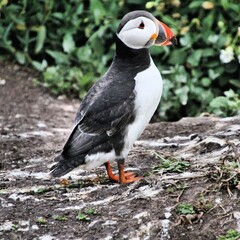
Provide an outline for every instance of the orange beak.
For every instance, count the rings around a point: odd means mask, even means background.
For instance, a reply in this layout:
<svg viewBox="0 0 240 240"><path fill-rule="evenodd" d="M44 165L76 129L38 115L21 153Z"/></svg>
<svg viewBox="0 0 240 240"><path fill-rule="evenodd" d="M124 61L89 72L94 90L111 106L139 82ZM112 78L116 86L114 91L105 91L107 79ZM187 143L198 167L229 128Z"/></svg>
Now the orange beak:
<svg viewBox="0 0 240 240"><path fill-rule="evenodd" d="M177 45L177 40L172 31L167 25L162 22L161 22L156 19L155 21L158 31L158 32L153 34L151 37L152 40L156 40L155 41L154 45L161 46L173 45Z"/></svg>

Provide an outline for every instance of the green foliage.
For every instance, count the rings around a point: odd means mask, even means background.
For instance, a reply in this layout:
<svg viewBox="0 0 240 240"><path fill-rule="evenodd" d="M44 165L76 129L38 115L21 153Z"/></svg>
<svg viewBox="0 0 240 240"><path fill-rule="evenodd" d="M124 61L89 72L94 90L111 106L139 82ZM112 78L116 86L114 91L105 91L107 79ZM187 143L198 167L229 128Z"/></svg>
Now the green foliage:
<svg viewBox="0 0 240 240"><path fill-rule="evenodd" d="M225 117L225 116L234 115L240 114L240 98L239 94L236 94L231 88L229 91L225 91L224 94L226 96L222 96L214 98L210 103L209 107L210 111L211 112L215 113L217 115Z"/></svg>
<svg viewBox="0 0 240 240"><path fill-rule="evenodd" d="M165 159L160 165L154 168L153 172L159 172L159 170L161 170L165 173L166 172L176 172L180 173L182 172L191 165L189 162L183 161L173 161L169 159Z"/></svg>
<svg viewBox="0 0 240 240"><path fill-rule="evenodd" d="M39 188L33 191L34 194L42 194L48 192L52 190L52 188L41 188L43 187Z"/></svg>
<svg viewBox="0 0 240 240"><path fill-rule="evenodd" d="M168 22L170 15L173 20L172 26L178 34L180 46L174 49L170 49L170 53L163 48L156 53L158 55L162 52L166 52L159 66L162 70L162 74L165 81L165 87L163 95L163 102L161 105L161 117L173 119L185 116L194 116L204 111L208 110L222 116L237 114L236 107L233 111L229 105L220 112L221 107L211 108L210 104L216 96L221 96L227 90L231 89L239 96L240 93L239 78L238 74L240 49L238 47L239 34L236 27L237 12L240 8L236 1L213 1L209 2L198 0L193 1L174 1L176 4L181 2L181 4L173 7L171 4L162 4L162 11L159 13L159 4L152 7L156 12L162 21ZM236 98L232 99L237 106ZM229 55L225 56L227 51ZM229 59L226 58L230 55Z"/></svg>
<svg viewBox="0 0 240 240"><path fill-rule="evenodd" d="M89 221L90 219L86 214L80 213L76 216L76 218L77 220L82 221Z"/></svg>
<svg viewBox="0 0 240 240"><path fill-rule="evenodd" d="M60 221L67 221L68 219L68 217L64 216L57 215L52 217L55 218L53 219Z"/></svg>
<svg viewBox="0 0 240 240"><path fill-rule="evenodd" d="M46 224L47 222L47 220L45 218L41 217L40 217L36 219L36 222L42 224Z"/></svg>
<svg viewBox="0 0 240 240"><path fill-rule="evenodd" d="M205 192L201 192L200 191L199 196L197 200L194 205L194 207L197 211L198 212L203 212L205 213L209 211L213 208L214 208L215 205L212 199L211 198L207 198L206 194Z"/></svg>
<svg viewBox="0 0 240 240"><path fill-rule="evenodd" d="M180 214L193 214L195 213L194 209L192 205L188 203L182 203L178 205L177 208L177 213Z"/></svg>
<svg viewBox="0 0 240 240"><path fill-rule="evenodd" d="M239 189L240 187L240 163L238 157L239 156L232 157L234 156L228 155L223 160L223 164L219 167L214 167L210 174L210 178L214 180L219 183L219 187L222 188L227 188L228 190L231 188L235 188Z"/></svg>
<svg viewBox="0 0 240 240"><path fill-rule="evenodd" d="M176 184L174 183L175 184L168 183L163 187L165 188L167 193L176 193L176 192L181 190L181 191L185 189L189 188L189 186L182 182Z"/></svg>
<svg viewBox="0 0 240 240"><path fill-rule="evenodd" d="M160 109L160 115L162 119L175 120L184 116L195 116L207 110L221 116L227 116L239 113L240 84L238 72L240 55L238 26L240 6L237 0L219 0L206 1L202 0L170 1L165 0L145 1L128 0L124 1L97 0L85 1L81 0L59 1L54 0L44 1L16 1L0 0L1 19L0 24L0 59L6 59L10 54L19 64L29 64L42 73L43 78L40 82L51 89L56 94L78 95L82 98L91 85L106 71L111 62L114 52L114 34L121 17L129 11L139 9L145 9L172 28L178 37L179 47L153 47L151 50L154 60L161 71L164 81L164 88L163 97ZM234 97L226 95L230 91L234 92Z"/></svg>
<svg viewBox="0 0 240 240"><path fill-rule="evenodd" d="M76 217L77 220L82 221L89 221L90 219L89 215L95 215L97 214L95 210L96 209L90 208L89 209L84 212L85 213L79 212L78 215Z"/></svg>
<svg viewBox="0 0 240 240"><path fill-rule="evenodd" d="M109 2L104 4L98 0L91 0L90 5L85 1L74 0L68 1L59 1L52 0L48 1L16 1L16 3L9 3L4 5L1 14L2 20L0 24L0 50L3 55L11 54L19 64L30 64L35 68L43 73L44 85L50 87L54 93L59 94L65 93L69 94L76 93L82 97L85 92L94 82L98 78L106 71L108 65L114 54L113 45L113 34L117 26L118 21L116 15L121 2Z"/></svg>
<svg viewBox="0 0 240 240"><path fill-rule="evenodd" d="M18 230L19 226L15 224L12 224L12 226L11 230L16 231Z"/></svg>
<svg viewBox="0 0 240 240"><path fill-rule="evenodd" d="M240 232L238 232L238 231L234 229L230 229L225 236L220 236L216 239L219 240L236 240L240 239Z"/></svg>
<svg viewBox="0 0 240 240"><path fill-rule="evenodd" d="M181 161L177 159L172 157L170 158L166 158L160 155L156 152L154 152L154 155L159 158L161 159L161 164L155 167L154 166L153 173L157 173L161 172L165 173L170 172L176 172L180 173L185 171L190 165L191 167L191 163L190 163L186 161Z"/></svg>
<svg viewBox="0 0 240 240"><path fill-rule="evenodd" d="M85 212L90 215L96 215L96 211L92 208L89 209Z"/></svg>

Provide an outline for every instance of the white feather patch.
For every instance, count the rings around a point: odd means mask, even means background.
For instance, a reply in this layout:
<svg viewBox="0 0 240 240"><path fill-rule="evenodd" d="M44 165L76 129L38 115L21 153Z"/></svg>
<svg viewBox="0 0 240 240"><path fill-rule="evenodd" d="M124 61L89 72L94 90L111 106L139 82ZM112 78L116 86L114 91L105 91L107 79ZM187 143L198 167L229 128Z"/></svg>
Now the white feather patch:
<svg viewBox="0 0 240 240"><path fill-rule="evenodd" d="M87 155L85 158L85 163L84 165L80 165L81 169L88 170L90 170L100 166L106 162L110 161L110 162L115 160L116 159L116 155L114 150L111 151L107 153L103 152L99 152L95 154Z"/></svg>
<svg viewBox="0 0 240 240"><path fill-rule="evenodd" d="M118 34L118 36L123 42L125 44L129 47L135 49L145 48L146 43L148 42L153 34L157 32L157 28L155 23L151 19L144 17L139 17L128 21L126 24ZM141 23L141 21L144 25L144 29L143 27L142 29L138 27Z"/></svg>
<svg viewBox="0 0 240 240"><path fill-rule="evenodd" d="M122 153L122 157L126 158L135 141L139 138L145 128L156 110L161 98L162 92L162 78L159 71L152 60L149 68L137 74L135 78L136 82L135 91L136 95L135 104L136 118L134 122L128 126L126 133L127 132L125 139L125 145L124 149Z"/></svg>

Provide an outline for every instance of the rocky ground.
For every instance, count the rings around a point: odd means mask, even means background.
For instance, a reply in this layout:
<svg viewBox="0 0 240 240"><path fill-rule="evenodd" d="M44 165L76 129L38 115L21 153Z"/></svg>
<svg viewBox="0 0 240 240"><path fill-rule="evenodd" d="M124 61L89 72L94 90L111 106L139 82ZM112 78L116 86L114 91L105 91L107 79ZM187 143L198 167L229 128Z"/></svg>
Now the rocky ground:
<svg viewBox="0 0 240 240"><path fill-rule="evenodd" d="M49 179L48 172L54 157L63 145L71 129L71 125L79 103L65 98L54 98L45 90L34 85L32 80L34 73L28 69L9 64L2 64L0 70L0 182L0 239L38 239L42 240L61 239L137 239L187 240L198 239L213 240L226 235L228 231L232 229L232 234L238 236L235 230L240 231L240 117L220 119L212 117L186 118L174 123L161 122L149 125L142 136L136 143L127 160L127 169L135 172L144 178L138 182L124 186L109 181L105 174L105 169L101 167L90 172L73 172L62 179Z"/></svg>

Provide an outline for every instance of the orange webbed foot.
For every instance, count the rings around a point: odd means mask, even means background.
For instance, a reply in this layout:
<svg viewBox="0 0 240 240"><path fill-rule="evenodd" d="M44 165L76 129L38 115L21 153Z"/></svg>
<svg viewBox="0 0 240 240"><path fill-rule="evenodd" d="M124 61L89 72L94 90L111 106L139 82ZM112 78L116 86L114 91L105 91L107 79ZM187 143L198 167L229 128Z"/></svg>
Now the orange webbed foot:
<svg viewBox="0 0 240 240"><path fill-rule="evenodd" d="M122 184L130 183L141 180L143 177L135 177L135 175L131 177L126 177L126 175L124 180L124 177L122 181L119 182Z"/></svg>
<svg viewBox="0 0 240 240"><path fill-rule="evenodd" d="M122 162L118 163L119 173L119 175L117 175L113 174L111 167L109 162L105 163L105 166L107 170L108 175L110 180L117 182L120 182L120 184L124 184L133 182L138 181L143 178L141 177L136 177L136 174L132 172L124 172L124 161L120 161Z"/></svg>

